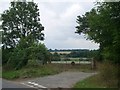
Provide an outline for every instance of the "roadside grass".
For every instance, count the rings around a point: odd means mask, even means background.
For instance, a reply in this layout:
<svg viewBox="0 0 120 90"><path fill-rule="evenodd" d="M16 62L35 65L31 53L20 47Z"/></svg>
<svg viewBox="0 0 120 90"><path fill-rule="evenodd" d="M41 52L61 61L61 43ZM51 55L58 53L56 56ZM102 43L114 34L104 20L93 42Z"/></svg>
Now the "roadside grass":
<svg viewBox="0 0 120 90"><path fill-rule="evenodd" d="M43 76L56 74L60 72L61 71L57 70L59 68L55 68L49 65L45 65L43 66L27 66L19 70L14 70L4 71L3 69L2 76L3 78L11 80L18 79L32 78L41 76L42 77Z"/></svg>
<svg viewBox="0 0 120 90"><path fill-rule="evenodd" d="M109 62L103 62L105 63L101 63L97 64L97 68L98 74L95 75L87 78L83 80L76 83L73 87L74 88L117 88L118 86L118 81L119 83L118 78L119 78L118 73L119 72L118 69L119 66L113 64Z"/></svg>
<svg viewBox="0 0 120 90"><path fill-rule="evenodd" d="M106 86L106 84L102 81L100 80L99 75L96 75L89 77L81 81L76 83L73 87L74 88L105 88Z"/></svg>
<svg viewBox="0 0 120 90"><path fill-rule="evenodd" d="M91 70L91 66L89 65L81 65L77 64L73 66L70 64L49 64L45 65L28 65L25 67L19 70L4 70L3 68L2 74L2 78L11 80L22 79L33 78L38 77L42 77L44 76L57 74L61 72L70 71L76 71L89 72L93 72L95 71Z"/></svg>

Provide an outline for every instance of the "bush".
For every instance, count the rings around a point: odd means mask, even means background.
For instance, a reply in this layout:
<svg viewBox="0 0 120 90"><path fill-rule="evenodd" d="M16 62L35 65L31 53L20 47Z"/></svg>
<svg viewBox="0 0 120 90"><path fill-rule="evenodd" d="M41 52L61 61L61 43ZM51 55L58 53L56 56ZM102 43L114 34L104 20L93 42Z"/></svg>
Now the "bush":
<svg viewBox="0 0 120 90"><path fill-rule="evenodd" d="M2 48L2 65L5 65L8 61L11 55L11 52L13 52L13 48L8 49L10 48L6 49Z"/></svg>
<svg viewBox="0 0 120 90"><path fill-rule="evenodd" d="M18 45L10 51L9 50L9 49L4 50L4 53L6 53L3 57L7 61L4 61L5 65L4 64L5 68L3 68L8 70L9 68L17 70L20 69L28 64L29 61L29 64L37 65L38 64L46 64L48 60L49 62L50 60L50 55L47 49L44 44L33 43L30 45L28 45L26 41L23 39L22 39ZM7 54L7 58L5 58L5 56Z"/></svg>
<svg viewBox="0 0 120 90"><path fill-rule="evenodd" d="M101 64L99 68L100 72L100 77L104 82L107 86L108 87L117 87L118 83L118 67L115 65L109 62L105 62L104 64Z"/></svg>
<svg viewBox="0 0 120 90"><path fill-rule="evenodd" d="M48 60L49 62L50 60L50 55L47 49L44 44L33 44L32 46L28 48L30 50L28 50L30 54L29 58L30 57L29 59L31 60L35 60L34 63L35 65L35 63L40 64L46 64Z"/></svg>
<svg viewBox="0 0 120 90"><path fill-rule="evenodd" d="M11 55L8 62L7 61L8 66L9 66L16 70L21 68L26 65L28 61L28 57L26 49L22 49L24 50L17 48L16 47L12 53L11 51Z"/></svg>

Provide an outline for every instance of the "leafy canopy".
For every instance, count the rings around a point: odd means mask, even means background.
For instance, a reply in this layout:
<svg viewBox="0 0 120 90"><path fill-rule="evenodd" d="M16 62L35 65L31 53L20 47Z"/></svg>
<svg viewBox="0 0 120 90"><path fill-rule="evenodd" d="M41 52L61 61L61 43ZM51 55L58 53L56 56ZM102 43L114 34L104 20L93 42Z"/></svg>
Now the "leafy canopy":
<svg viewBox="0 0 120 90"><path fill-rule="evenodd" d="M119 56L120 50L120 2L104 2L100 3L97 3L95 8L93 8L90 12L86 12L86 14L82 16L78 16L77 19L78 26L76 28L76 33L80 34L83 33L87 35L87 39L89 39L95 41L95 42L100 44L100 54L104 59L108 59L113 61L114 59L114 62L120 62L119 57L120 59L120 54Z"/></svg>
<svg viewBox="0 0 120 90"><path fill-rule="evenodd" d="M26 40L26 43L31 44L29 43L35 42L39 42L39 40L43 40L44 38L44 34L41 32L45 29L44 28L40 22L39 14L39 10L37 4L33 2L11 2L11 7L9 7L9 10L5 10L3 14L1 16L2 22L3 20L2 25L3 33L2 37L3 35L2 41L3 39L4 48L12 48L16 47L17 44L19 44L19 42L22 38Z"/></svg>

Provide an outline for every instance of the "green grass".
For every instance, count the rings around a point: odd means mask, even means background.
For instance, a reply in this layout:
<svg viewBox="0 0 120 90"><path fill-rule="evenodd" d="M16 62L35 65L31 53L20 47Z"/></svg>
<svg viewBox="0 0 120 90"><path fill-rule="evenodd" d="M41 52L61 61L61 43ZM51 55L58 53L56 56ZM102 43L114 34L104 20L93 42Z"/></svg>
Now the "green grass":
<svg viewBox="0 0 120 90"><path fill-rule="evenodd" d="M99 75L96 75L89 77L81 81L76 83L73 88L105 88L106 87L105 83L100 80Z"/></svg>
<svg viewBox="0 0 120 90"><path fill-rule="evenodd" d="M43 76L56 74L60 72L61 71L57 69L59 68L55 68L50 65L46 65L48 66L28 66L23 68L19 70L14 70L4 71L3 69L2 76L3 78L11 80L18 79L31 78L38 77L42 76L41 77Z"/></svg>
<svg viewBox="0 0 120 90"><path fill-rule="evenodd" d="M70 71L76 71L89 72L93 72L90 67L90 65L77 65L73 66L69 64L49 64L47 65L29 65L19 70L4 70L3 68L2 76L3 78L11 80L22 79L29 78L42 77L44 76L57 74L61 72Z"/></svg>
<svg viewBox="0 0 120 90"><path fill-rule="evenodd" d="M12 79L19 78L20 72L18 71L7 71L9 72L4 72L2 73L2 77L6 79Z"/></svg>

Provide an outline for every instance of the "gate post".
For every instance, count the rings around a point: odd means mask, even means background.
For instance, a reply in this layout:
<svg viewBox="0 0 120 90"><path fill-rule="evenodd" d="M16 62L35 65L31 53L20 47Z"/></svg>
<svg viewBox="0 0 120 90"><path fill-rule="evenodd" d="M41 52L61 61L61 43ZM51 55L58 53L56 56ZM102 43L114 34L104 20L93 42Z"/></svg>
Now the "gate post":
<svg viewBox="0 0 120 90"><path fill-rule="evenodd" d="M95 69L96 67L96 60L95 62L94 58L92 58L91 63L91 69Z"/></svg>

